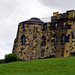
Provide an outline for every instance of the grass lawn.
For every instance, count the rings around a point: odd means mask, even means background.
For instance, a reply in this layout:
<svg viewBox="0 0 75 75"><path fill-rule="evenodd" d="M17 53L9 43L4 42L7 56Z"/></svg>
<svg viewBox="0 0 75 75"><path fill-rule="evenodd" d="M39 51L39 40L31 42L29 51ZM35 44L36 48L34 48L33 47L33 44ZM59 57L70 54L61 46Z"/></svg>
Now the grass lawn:
<svg viewBox="0 0 75 75"><path fill-rule="evenodd" d="M41 59L29 61L20 61L8 63L2 64L0 64L0 75L75 75L75 57L68 57L66 58L55 58Z"/></svg>

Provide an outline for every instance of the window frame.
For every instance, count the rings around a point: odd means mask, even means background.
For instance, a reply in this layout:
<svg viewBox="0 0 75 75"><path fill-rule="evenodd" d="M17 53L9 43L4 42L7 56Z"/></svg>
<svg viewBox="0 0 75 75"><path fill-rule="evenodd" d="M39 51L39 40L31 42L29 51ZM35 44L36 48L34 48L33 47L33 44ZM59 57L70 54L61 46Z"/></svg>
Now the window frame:
<svg viewBox="0 0 75 75"><path fill-rule="evenodd" d="M44 24L43 27L43 31L46 31L47 29L47 24Z"/></svg>
<svg viewBox="0 0 75 75"><path fill-rule="evenodd" d="M63 23L63 27L65 30L66 26L66 22Z"/></svg>
<svg viewBox="0 0 75 75"><path fill-rule="evenodd" d="M54 38L54 45L58 44L57 43L57 35L55 35Z"/></svg>
<svg viewBox="0 0 75 75"><path fill-rule="evenodd" d="M23 29L25 32L26 28L26 23L23 23Z"/></svg>
<svg viewBox="0 0 75 75"><path fill-rule="evenodd" d="M62 36L62 44L65 44L66 40L66 35L64 33Z"/></svg>
<svg viewBox="0 0 75 75"><path fill-rule="evenodd" d="M22 35L21 39L22 45L24 45L26 41L24 40L26 39L25 35Z"/></svg>
<svg viewBox="0 0 75 75"><path fill-rule="evenodd" d="M56 31L58 27L58 23L55 23L54 27L55 29Z"/></svg>
<svg viewBox="0 0 75 75"><path fill-rule="evenodd" d="M44 46L46 45L46 36L42 36L42 40L43 40L41 45Z"/></svg>
<svg viewBox="0 0 75 75"><path fill-rule="evenodd" d="M45 54L45 50L42 50L41 53L41 57L44 57Z"/></svg>
<svg viewBox="0 0 75 75"><path fill-rule="evenodd" d="M24 50L25 49L21 49L21 56L23 56Z"/></svg>

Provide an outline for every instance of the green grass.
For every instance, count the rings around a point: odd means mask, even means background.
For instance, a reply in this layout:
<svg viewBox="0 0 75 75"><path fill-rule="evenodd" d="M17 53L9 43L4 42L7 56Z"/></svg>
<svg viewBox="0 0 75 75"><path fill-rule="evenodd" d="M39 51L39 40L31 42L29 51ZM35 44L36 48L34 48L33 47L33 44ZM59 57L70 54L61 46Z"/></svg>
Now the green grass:
<svg viewBox="0 0 75 75"><path fill-rule="evenodd" d="M55 58L41 59L29 61L20 61L8 63L2 64L0 64L0 75L75 75L75 57L68 57L66 58Z"/></svg>

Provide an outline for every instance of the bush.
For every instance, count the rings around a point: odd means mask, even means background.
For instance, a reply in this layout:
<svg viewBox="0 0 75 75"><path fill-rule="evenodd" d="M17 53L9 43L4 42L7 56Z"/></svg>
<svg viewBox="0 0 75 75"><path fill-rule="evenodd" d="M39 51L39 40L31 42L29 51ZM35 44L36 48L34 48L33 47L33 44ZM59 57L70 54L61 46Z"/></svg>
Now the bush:
<svg viewBox="0 0 75 75"><path fill-rule="evenodd" d="M18 60L17 59L17 54L7 54L9 55L5 55L5 61L6 63L14 61Z"/></svg>
<svg viewBox="0 0 75 75"><path fill-rule="evenodd" d="M1 61L0 59L0 64L6 63L5 62L5 60L3 58Z"/></svg>

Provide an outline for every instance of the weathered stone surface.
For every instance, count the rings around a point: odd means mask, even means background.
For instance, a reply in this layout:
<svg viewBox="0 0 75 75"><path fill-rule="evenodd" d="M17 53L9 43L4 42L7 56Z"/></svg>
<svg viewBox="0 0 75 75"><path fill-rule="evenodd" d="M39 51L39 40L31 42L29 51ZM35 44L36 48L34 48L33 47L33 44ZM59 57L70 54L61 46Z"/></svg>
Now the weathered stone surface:
<svg viewBox="0 0 75 75"><path fill-rule="evenodd" d="M60 14L56 14L56 16L52 16L52 19L50 23L45 23L42 21L38 21L38 22L36 21L37 19L35 21L31 22L27 21L19 23L18 28L16 39L14 41L13 50L12 52L17 54L19 60L20 59L24 59L26 61L32 60L34 59L54 57L65 57L74 56L75 54L75 19L74 21L75 16L73 15L75 15L75 11L71 10L73 11L67 11L66 13ZM24 40L23 37L23 36L25 36ZM22 43L25 42L25 44ZM25 29L24 27L25 24Z"/></svg>

